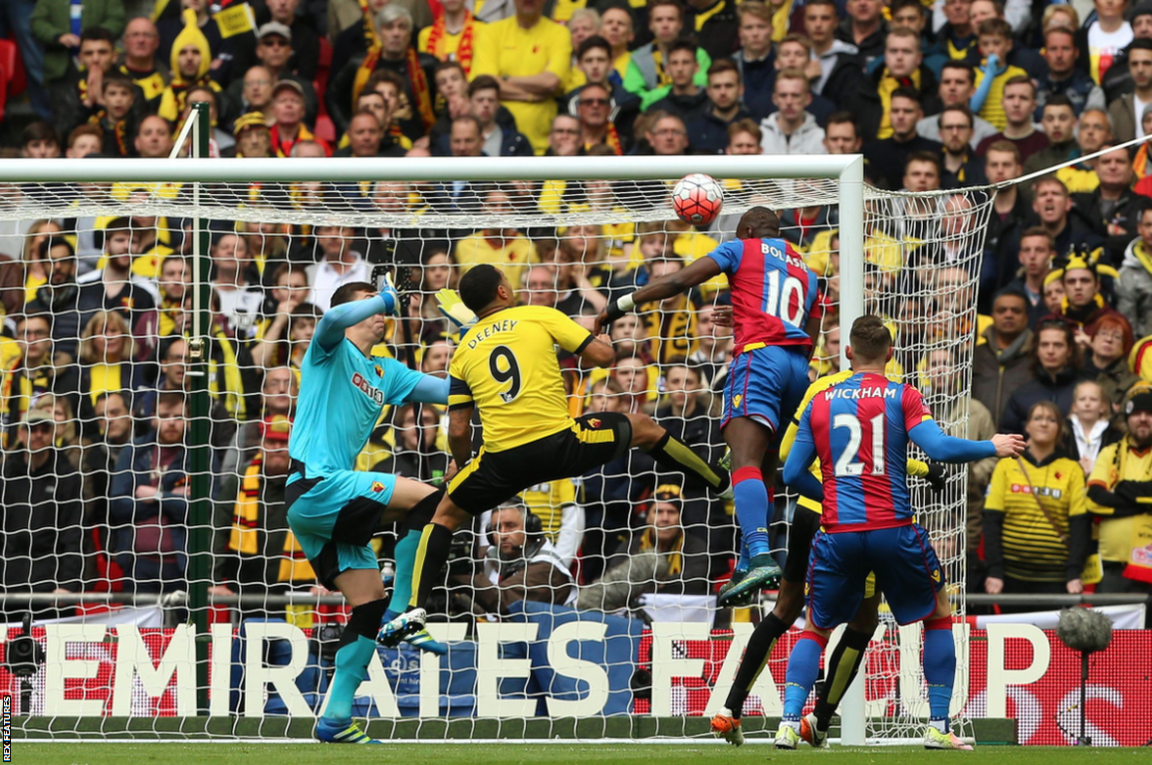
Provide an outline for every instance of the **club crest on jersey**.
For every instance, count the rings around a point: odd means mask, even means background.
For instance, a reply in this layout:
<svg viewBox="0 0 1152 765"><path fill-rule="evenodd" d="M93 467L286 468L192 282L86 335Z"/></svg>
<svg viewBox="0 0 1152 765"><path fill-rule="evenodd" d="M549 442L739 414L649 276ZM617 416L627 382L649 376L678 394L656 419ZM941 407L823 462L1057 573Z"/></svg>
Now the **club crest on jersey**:
<svg viewBox="0 0 1152 765"><path fill-rule="evenodd" d="M585 421L593 428L598 429L601 424L601 420L597 418L592 418Z"/></svg>
<svg viewBox="0 0 1152 765"><path fill-rule="evenodd" d="M377 493L383 491L385 487L383 483L377 481L372 483L371 487L371 491Z"/></svg>
<svg viewBox="0 0 1152 765"><path fill-rule="evenodd" d="M360 390L379 406L383 406L385 402L384 399L384 393L380 390L370 385L368 381L358 371L351 377L352 384Z"/></svg>
<svg viewBox="0 0 1152 765"><path fill-rule="evenodd" d="M382 378L383 376L383 371L381 366L377 365L374 366L374 371L376 372L377 376L378 377Z"/></svg>

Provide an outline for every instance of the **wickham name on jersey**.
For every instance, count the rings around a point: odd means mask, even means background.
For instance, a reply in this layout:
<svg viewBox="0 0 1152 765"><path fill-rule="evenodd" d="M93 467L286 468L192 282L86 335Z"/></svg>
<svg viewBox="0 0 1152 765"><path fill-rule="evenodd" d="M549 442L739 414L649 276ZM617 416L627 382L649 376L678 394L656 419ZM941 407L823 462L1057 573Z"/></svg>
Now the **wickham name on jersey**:
<svg viewBox="0 0 1152 765"><path fill-rule="evenodd" d="M384 406L385 402L385 397L383 391L369 384L368 380L362 376L358 371L352 377L352 383L375 403L379 406Z"/></svg>
<svg viewBox="0 0 1152 765"><path fill-rule="evenodd" d="M897 392L895 388L887 388L873 387L854 389L843 389L839 387L834 387L820 393L826 400L837 399L844 399L855 400L869 398L896 398Z"/></svg>
<svg viewBox="0 0 1152 765"><path fill-rule="evenodd" d="M469 334L468 348L473 349L482 341L496 334L513 330L520 321L513 319L504 319L504 320L492 322L486 325L482 328L478 327L473 329Z"/></svg>

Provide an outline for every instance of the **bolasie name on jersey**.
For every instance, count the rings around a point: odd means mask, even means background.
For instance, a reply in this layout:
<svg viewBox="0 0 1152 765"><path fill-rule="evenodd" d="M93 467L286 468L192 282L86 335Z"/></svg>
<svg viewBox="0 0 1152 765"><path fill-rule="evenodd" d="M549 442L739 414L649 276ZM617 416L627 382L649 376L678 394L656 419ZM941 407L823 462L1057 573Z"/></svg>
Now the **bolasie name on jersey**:
<svg viewBox="0 0 1152 765"><path fill-rule="evenodd" d="M352 384L370 398L373 402L382 407L385 403L385 394L379 389L370 385L368 381L358 371L351 377Z"/></svg>
<svg viewBox="0 0 1152 765"><path fill-rule="evenodd" d="M771 256L784 261L790 266L800 269L805 272L809 271L807 264L800 258L796 256L790 251L783 251L765 241L762 244L762 252L764 255Z"/></svg>
<svg viewBox="0 0 1152 765"><path fill-rule="evenodd" d="M880 397L893 399L897 397L897 390L891 387L887 388L875 387L852 389L843 389L839 387L833 387L821 393L826 400L838 399L855 400Z"/></svg>
<svg viewBox="0 0 1152 765"><path fill-rule="evenodd" d="M513 330L519 322L519 320L511 319L504 319L504 320L493 322L487 325L482 329L477 328L472 330L469 334L468 349L474 349L482 341L496 334Z"/></svg>

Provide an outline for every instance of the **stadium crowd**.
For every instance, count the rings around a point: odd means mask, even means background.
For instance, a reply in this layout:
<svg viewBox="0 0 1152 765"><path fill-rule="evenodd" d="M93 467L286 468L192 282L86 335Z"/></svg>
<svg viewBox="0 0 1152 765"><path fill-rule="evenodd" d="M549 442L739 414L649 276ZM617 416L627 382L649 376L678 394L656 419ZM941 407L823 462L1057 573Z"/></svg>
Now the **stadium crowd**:
<svg viewBox="0 0 1152 765"><path fill-rule="evenodd" d="M884 190L921 192L886 230L867 231L866 300L903 336L893 372L916 377L945 423L965 425L946 410L971 394L967 437L986 438L999 429L1028 435L1025 457L969 467L963 535L941 536L942 558L968 556L970 590L992 592L1152 592L1152 386L1152 270L1152 172L1147 145L1119 146L1152 131L1152 1L1096 0L1093 6L990 0L744 0L551 0L254 0L216 5L200 0L129 4L102 0L12 0L0 16L22 59L29 114L0 158L168 157L194 103L210 103L214 157L410 157L864 153L868 181ZM83 219L52 208L51 190L26 187L4 193L44 194L45 217L1 230L0 435L3 449L1 582L8 591L185 590L190 482L187 397L192 270L192 221L143 215ZM456 337L430 297L479 262L502 266L526 303L553 307L589 322L612 299L707 253L726 234L672 222L434 231L256 223L250 216L211 225L212 317L210 354L214 591L257 593L321 588L284 518L287 452L303 355L335 289L393 263L412 297L383 350L431 374L446 376ZM480 617L523 599L611 610L711 594L731 569L736 533L729 505L659 472L650 458L636 451L581 479L541 484L481 520L451 560L441 610ZM733 348L731 330L715 320L726 285L712 282L612 324L616 367L586 376L566 367L575 412L647 412L712 465L724 455L718 412ZM296 184L284 194L289 204L493 221L510 214L579 213L616 205L611 184L493 185L460 183ZM363 451L358 467L442 483L450 471L441 412L429 405L390 410ZM780 210L784 236L806 257L833 303L839 290L835 206ZM817 341L811 377L838 371L840 330L832 310ZM972 273L970 208L981 197L990 205L981 271ZM955 349L915 354L929 333L976 344L970 380ZM121 202L182 191L117 184L109 192ZM909 272L932 292L901 289ZM776 530L785 534L788 503L779 502ZM7 126L22 117L10 95ZM276 193L256 185L247 202ZM975 321L950 322L977 305Z"/></svg>

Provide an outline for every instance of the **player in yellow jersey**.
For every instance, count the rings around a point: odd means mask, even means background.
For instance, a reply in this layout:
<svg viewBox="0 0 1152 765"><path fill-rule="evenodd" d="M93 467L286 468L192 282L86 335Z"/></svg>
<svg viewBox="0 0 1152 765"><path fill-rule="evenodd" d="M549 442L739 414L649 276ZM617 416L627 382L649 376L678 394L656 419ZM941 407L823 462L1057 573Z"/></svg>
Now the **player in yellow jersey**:
<svg viewBox="0 0 1152 765"><path fill-rule="evenodd" d="M634 446L647 452L662 466L694 476L723 497L730 487L729 475L714 470L645 414L602 413L571 418L555 346L579 357L584 363L607 368L616 360L607 334L597 337L555 309L537 306L517 306L514 290L505 273L492 265L476 265L460 281L460 299L478 318L463 336L450 364L449 445L460 471L452 480L431 522L424 527L417 555L413 595L406 620L419 613L447 558L453 531L471 518L506 501L531 485L576 476L618 457ZM474 409L478 407L483 431L483 446L475 458L472 453L471 422Z"/></svg>
<svg viewBox="0 0 1152 765"><path fill-rule="evenodd" d="M820 526L821 505L801 495L789 530L787 559L777 600L772 612L759 623L749 642L724 707L712 720L713 733L738 746L744 742L740 722L744 702L764 667L775 643L800 616L804 603L804 590L811 543ZM826 665L826 681L818 698L815 712L802 720L801 736L815 747L824 744L828 724L858 669L866 648L876 628L878 597L870 577L865 600L856 617L849 625ZM848 369L816 380L809 386L781 442L779 459L785 460L796 437L799 417L817 394L853 376L854 372ZM907 467L908 475L926 478L936 491L945 488L944 467L909 459ZM821 475L818 459L811 467L818 480Z"/></svg>

